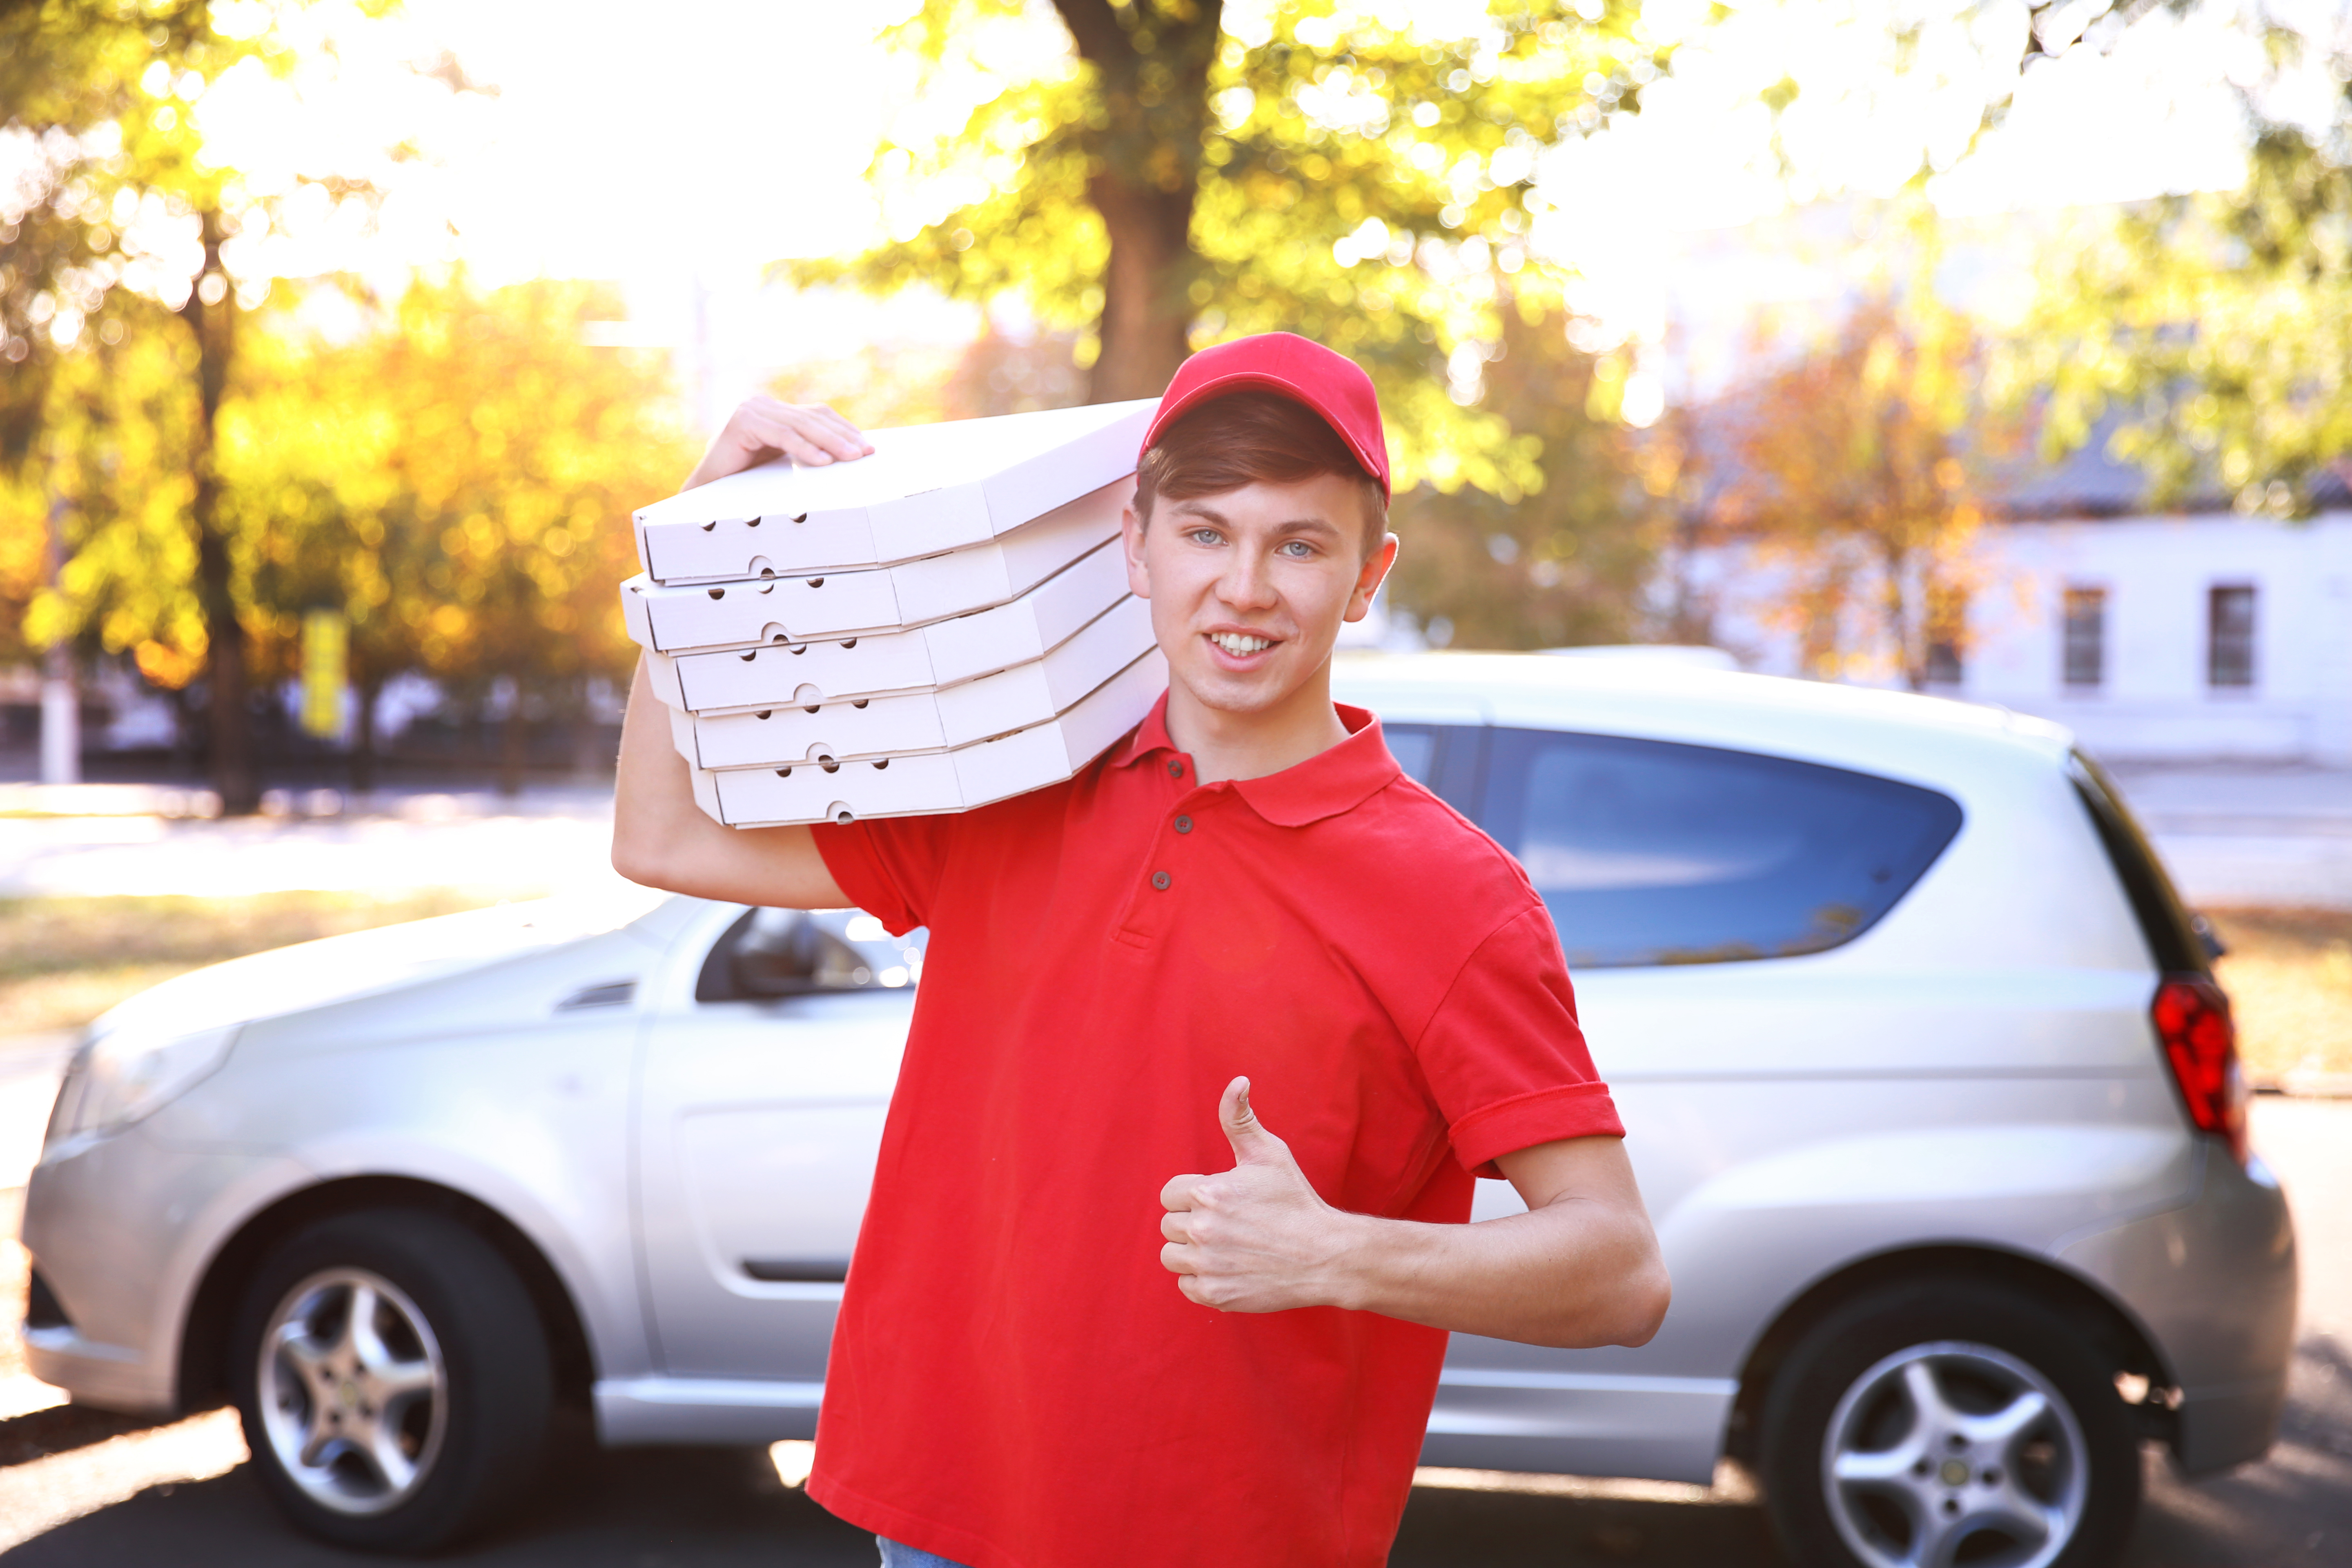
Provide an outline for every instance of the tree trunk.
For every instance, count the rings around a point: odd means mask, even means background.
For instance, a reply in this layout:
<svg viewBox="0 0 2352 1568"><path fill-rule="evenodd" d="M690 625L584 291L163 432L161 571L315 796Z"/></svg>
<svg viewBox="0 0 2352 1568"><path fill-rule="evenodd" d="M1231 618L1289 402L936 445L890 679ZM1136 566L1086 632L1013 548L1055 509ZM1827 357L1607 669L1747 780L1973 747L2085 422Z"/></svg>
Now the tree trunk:
<svg viewBox="0 0 2352 1568"><path fill-rule="evenodd" d="M232 560L222 516L216 448L217 421L234 349L235 299L219 258L225 229L217 207L206 207L199 216L205 263L181 312L195 336L198 352L199 416L191 438L192 519L197 543L197 599L207 634L208 721L212 781L226 815L247 815L257 808L259 792L254 764L248 696L248 654L234 594Z"/></svg>
<svg viewBox="0 0 2352 1568"><path fill-rule="evenodd" d="M528 730L521 683L517 680L514 684L512 700L501 722L498 787L500 794L509 797L519 795L521 791L527 755Z"/></svg>
<svg viewBox="0 0 2352 1568"><path fill-rule="evenodd" d="M1104 221L1109 242L1097 358L1090 375L1088 399L1097 403L1159 395L1190 351L1187 339L1193 309L1188 291L1195 265L1189 237L1208 117L1207 74L1221 38L1222 0L1196 0L1189 17L1099 0L1054 0L1083 58L1095 68L1105 113L1104 127L1091 137L1088 197Z"/></svg>
<svg viewBox="0 0 2352 1568"><path fill-rule="evenodd" d="M349 766L349 777L354 795L371 795L376 787L377 732L376 707L383 683L382 679L362 672L355 682L357 706L356 721Z"/></svg>

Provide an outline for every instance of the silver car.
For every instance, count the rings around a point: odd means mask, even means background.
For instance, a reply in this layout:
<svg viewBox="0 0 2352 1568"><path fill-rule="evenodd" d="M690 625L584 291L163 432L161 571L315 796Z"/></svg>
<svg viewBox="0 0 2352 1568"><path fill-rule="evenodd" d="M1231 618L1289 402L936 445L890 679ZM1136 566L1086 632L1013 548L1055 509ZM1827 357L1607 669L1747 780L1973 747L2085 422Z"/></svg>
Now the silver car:
<svg viewBox="0 0 2352 1568"><path fill-rule="evenodd" d="M2096 1563L2127 1536L2148 1441L2199 1474L2263 1455L2283 1403L2295 1290L2294 1234L2278 1184L2247 1148L2230 1021L2203 938L2102 775L2053 726L1961 704L1626 660L1424 655L1343 661L1340 694L1381 711L1399 761L1518 856L1552 909L1676 1284L1673 1312L1647 1347L1569 1352L1455 1335L1423 1450L1431 1464L1706 1481L1728 1457L1756 1474L1790 1555L1809 1564ZM169 982L100 1019L66 1079L25 1213L35 1272L26 1334L33 1370L89 1404L157 1413L236 1400L262 1478L298 1522L335 1542L415 1550L462 1533L535 1467L555 1407L584 1405L606 1444L758 1442L812 1434L832 1328L923 961L856 910L806 913L647 897L623 910L546 903L452 917L258 955ZM1486 1183L1481 1217L1516 1205L1507 1184Z"/></svg>

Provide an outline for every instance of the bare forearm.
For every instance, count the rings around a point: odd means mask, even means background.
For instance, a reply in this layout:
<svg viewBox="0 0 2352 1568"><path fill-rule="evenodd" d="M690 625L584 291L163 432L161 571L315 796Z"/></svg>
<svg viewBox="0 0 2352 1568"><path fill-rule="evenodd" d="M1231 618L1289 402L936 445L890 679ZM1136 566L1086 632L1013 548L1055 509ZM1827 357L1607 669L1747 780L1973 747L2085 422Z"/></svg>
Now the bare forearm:
<svg viewBox="0 0 2352 1568"><path fill-rule="evenodd" d="M837 907L846 901L821 858L808 827L736 830L712 820L695 802L686 763L672 745L667 713L641 661L631 688L617 767L613 863L621 875L644 884L710 899L794 908Z"/></svg>
<svg viewBox="0 0 2352 1568"><path fill-rule="evenodd" d="M1327 1268L1329 1303L1444 1329L1531 1343L1572 1348L1647 1342L1663 1315L1667 1291L1665 1273L1645 1217L1605 1204L1572 1199L1510 1216L1466 1225L1422 1224L1335 1213L1334 1246Z"/></svg>

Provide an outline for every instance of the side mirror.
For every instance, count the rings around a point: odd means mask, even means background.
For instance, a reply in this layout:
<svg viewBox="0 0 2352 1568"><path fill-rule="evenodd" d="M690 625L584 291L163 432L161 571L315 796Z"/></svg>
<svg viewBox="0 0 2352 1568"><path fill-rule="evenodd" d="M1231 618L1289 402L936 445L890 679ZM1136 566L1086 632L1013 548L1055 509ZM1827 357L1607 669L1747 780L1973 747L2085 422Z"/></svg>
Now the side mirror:
<svg viewBox="0 0 2352 1568"><path fill-rule="evenodd" d="M2209 962L2225 957L2229 950L2207 918L2201 913L2190 912L2189 924L2200 942Z"/></svg>
<svg viewBox="0 0 2352 1568"><path fill-rule="evenodd" d="M871 982L872 973L856 949L821 927L803 910L761 909L753 910L736 935L729 959L730 975L737 996L772 998L858 988Z"/></svg>

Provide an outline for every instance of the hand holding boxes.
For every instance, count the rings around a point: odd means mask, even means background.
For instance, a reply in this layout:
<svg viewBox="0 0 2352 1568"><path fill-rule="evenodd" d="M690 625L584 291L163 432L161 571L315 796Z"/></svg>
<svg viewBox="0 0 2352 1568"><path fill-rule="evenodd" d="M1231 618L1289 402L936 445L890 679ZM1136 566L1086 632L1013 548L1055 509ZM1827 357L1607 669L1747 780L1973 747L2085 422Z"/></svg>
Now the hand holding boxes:
<svg viewBox="0 0 2352 1568"><path fill-rule="evenodd" d="M716 819L739 827L962 810L1068 778L1144 717L1167 683L1145 605L1128 595L1118 532L1141 437L1155 404L1144 401L868 432L873 456L823 468L772 461L643 509L635 521L642 573L621 587L625 622L672 716L673 740L691 768L697 801Z"/></svg>

